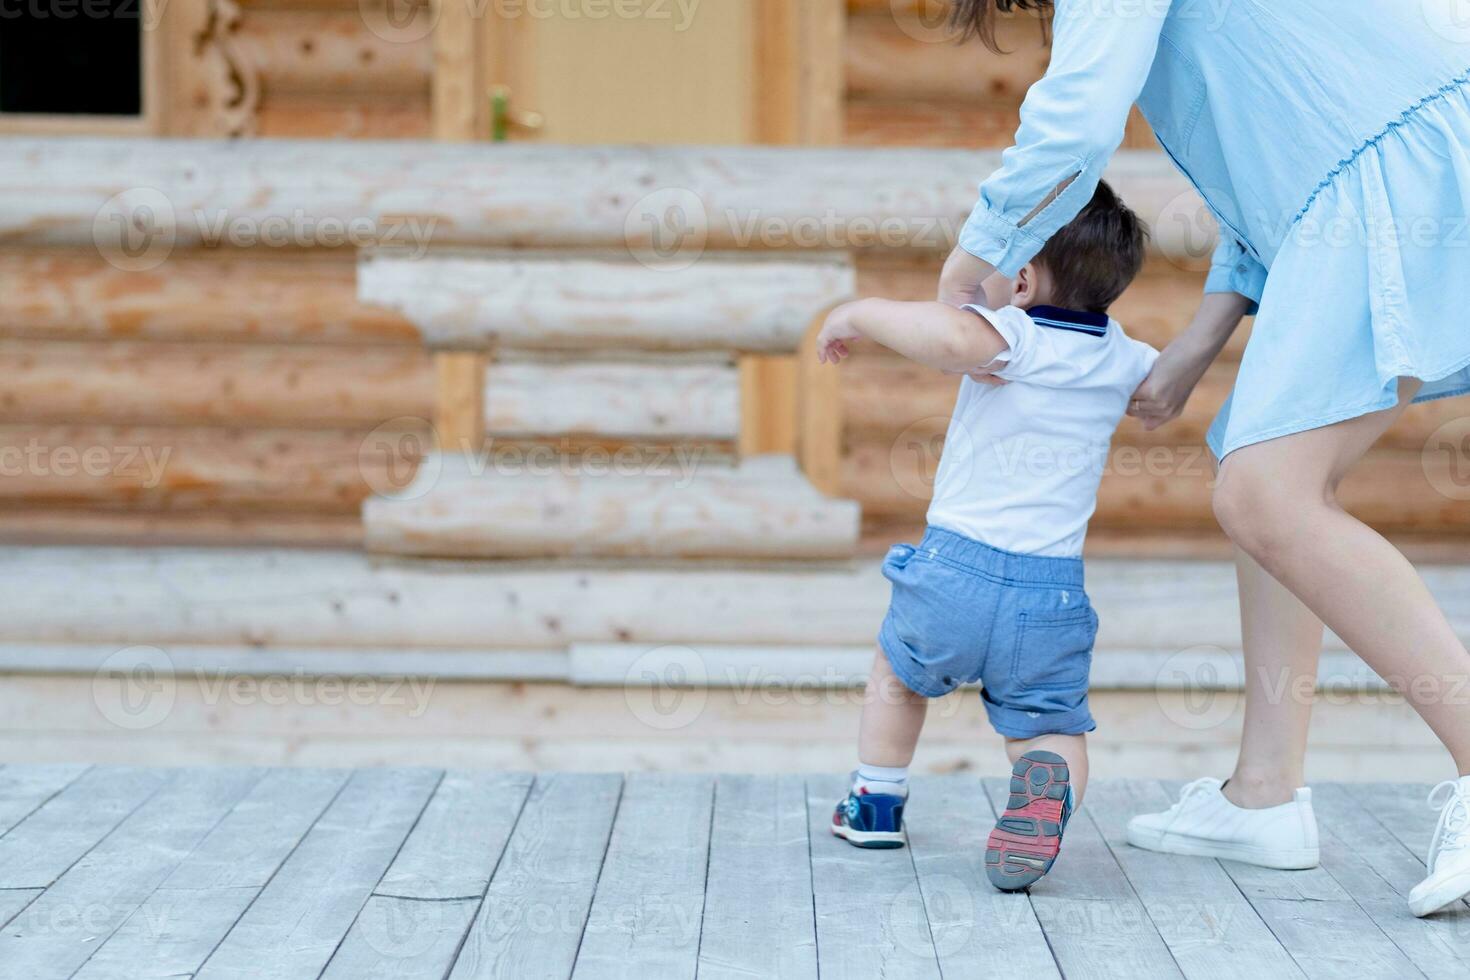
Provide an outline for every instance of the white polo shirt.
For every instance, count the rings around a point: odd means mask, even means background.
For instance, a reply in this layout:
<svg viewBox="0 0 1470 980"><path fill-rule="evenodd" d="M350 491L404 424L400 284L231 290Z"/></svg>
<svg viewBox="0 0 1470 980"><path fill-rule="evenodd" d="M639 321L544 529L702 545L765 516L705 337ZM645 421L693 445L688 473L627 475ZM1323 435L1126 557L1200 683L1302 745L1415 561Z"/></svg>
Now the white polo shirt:
<svg viewBox="0 0 1470 980"><path fill-rule="evenodd" d="M988 320L1005 339L1009 348L986 367L1005 366L994 373L1012 383L997 387L963 379L942 452L927 522L1010 552L1061 557L1080 557L1113 433L1125 413L1131 395L1147 375L1159 353L1152 346L1129 338L1118 323L1105 315L1044 306L995 310L970 305L966 309Z"/></svg>

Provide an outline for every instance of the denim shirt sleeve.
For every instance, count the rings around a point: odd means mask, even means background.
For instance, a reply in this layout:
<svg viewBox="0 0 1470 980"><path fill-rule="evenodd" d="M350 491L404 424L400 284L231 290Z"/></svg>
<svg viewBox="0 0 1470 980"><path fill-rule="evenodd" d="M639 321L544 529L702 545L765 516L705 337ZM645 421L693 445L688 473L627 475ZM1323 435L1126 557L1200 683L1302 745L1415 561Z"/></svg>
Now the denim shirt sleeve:
<svg viewBox="0 0 1470 980"><path fill-rule="evenodd" d="M1268 271L1230 235L1223 233L1213 255L1210 269L1204 288L1204 293L1236 293L1252 301L1246 315L1256 315L1265 285Z"/></svg>
<svg viewBox="0 0 1470 980"><path fill-rule="evenodd" d="M1122 141L1129 112L1143 88L1154 62L1163 23L1173 0L1057 0L1053 22L1053 48L1048 72L1030 88L1021 108L1021 120L1014 146L1004 152L1000 169L983 182L976 207L959 234L959 246L1012 277L1041 250L1047 240L1081 211L1093 194L1108 161ZM1070 180L1059 194L1057 188Z"/></svg>

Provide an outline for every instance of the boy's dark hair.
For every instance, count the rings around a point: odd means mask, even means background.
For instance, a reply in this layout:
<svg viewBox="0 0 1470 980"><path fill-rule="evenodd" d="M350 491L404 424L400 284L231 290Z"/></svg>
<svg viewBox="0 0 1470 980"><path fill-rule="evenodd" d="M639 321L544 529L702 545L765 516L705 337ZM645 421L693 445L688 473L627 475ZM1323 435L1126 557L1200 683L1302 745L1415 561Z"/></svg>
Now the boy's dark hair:
<svg viewBox="0 0 1470 980"><path fill-rule="evenodd" d="M1014 11L1038 11L1046 13L1053 9L1053 0L953 0L950 22L951 28L958 32L959 40L963 41L978 36L989 50L1000 53L995 32L995 20L997 11L1008 14ZM1046 29L1043 24L1043 35Z"/></svg>
<svg viewBox="0 0 1470 980"><path fill-rule="evenodd" d="M1148 233L1143 223L1105 181L1100 181L1091 200L1076 217L1051 237L1034 261L1050 273L1053 305L1096 313L1105 313L1139 273L1143 264Z"/></svg>

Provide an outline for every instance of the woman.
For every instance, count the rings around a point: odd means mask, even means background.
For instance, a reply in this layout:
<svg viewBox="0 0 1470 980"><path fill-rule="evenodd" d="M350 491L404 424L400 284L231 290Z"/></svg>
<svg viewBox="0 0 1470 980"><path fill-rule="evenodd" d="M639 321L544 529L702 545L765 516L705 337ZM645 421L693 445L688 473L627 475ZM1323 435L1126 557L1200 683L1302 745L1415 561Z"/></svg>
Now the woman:
<svg viewBox="0 0 1470 980"><path fill-rule="evenodd" d="M1312 867L1318 862L1317 832L1308 790L1300 789L1310 703L1278 694L1314 682L1324 622L1381 675L1395 682L1449 750L1461 778L1442 784L1430 799L1443 805L1425 880L1409 896L1414 914L1425 915L1470 893L1470 714L1455 695L1470 666L1470 655L1412 567L1386 540L1337 506L1333 490L1410 401L1470 392L1470 252L1465 251L1470 186L1470 44L1456 43L1449 0L1388 4L1364 0L1054 0L1052 66L1026 97L1016 142L987 181L941 277L940 299L969 303L992 268L1012 275L1090 198L1136 100L1166 151L1206 200L1222 229L1201 307L1186 331L1165 350L1130 408L1150 429L1174 417L1244 314L1257 313L1234 391L1207 437L1219 464L1214 511L1237 548L1247 685L1244 737L1230 780L1197 779L1169 812L1133 818L1129 842L1155 850L1226 857L1274 867ZM992 44L996 12L1053 7L1053 0L957 0L957 23Z"/></svg>

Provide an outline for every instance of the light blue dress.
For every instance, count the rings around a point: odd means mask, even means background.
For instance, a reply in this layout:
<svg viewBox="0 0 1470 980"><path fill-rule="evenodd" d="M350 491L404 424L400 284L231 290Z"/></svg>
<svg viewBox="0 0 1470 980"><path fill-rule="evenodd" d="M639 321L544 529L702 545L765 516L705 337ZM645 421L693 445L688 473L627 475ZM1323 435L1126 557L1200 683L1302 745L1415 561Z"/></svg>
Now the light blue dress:
<svg viewBox="0 0 1470 980"><path fill-rule="evenodd" d="M1259 305L1234 392L1209 431L1209 445L1218 457L1245 446L1393 406L1399 376L1423 379L1419 400L1470 392L1470 23L1462 0L1057 0L1051 67L1025 97L1016 144L981 187L980 201L961 232L959 245L1012 276L1087 202L1121 138L1129 107L1136 101L1168 154L1206 200L1221 228L1206 292L1239 292Z"/></svg>

